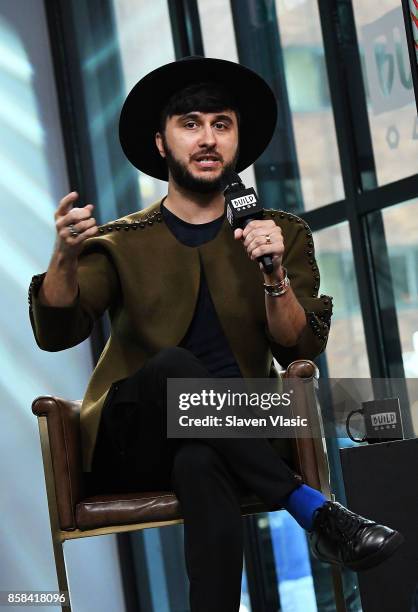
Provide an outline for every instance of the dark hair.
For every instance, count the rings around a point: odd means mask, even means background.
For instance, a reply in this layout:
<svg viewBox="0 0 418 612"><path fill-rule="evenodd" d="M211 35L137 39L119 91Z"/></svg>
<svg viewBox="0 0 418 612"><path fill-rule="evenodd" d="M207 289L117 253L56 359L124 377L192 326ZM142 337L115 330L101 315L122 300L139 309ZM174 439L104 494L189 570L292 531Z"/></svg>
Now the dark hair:
<svg viewBox="0 0 418 612"><path fill-rule="evenodd" d="M234 96L224 85L216 82L203 82L190 85L176 92L171 96L161 112L160 119L160 132L164 131L166 120L174 115L182 115L193 111L204 112L219 112L223 110L233 110L236 114L239 125L239 115L238 106Z"/></svg>

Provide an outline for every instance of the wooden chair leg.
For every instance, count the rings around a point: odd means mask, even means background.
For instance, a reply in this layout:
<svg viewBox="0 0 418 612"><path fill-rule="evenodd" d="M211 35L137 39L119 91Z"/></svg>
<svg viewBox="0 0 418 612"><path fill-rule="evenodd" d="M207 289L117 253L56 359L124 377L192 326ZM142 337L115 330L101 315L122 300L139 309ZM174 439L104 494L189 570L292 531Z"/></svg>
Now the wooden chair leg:
<svg viewBox="0 0 418 612"><path fill-rule="evenodd" d="M62 604L61 608L63 612L71 612L71 605L70 594L68 586L67 574L66 569L64 553L64 543L61 541L53 541L53 545L55 562L56 572L58 584L58 588L60 592L65 593L66 599L66 603Z"/></svg>
<svg viewBox="0 0 418 612"><path fill-rule="evenodd" d="M64 550L64 542L61 533L58 512L52 459L49 441L47 418L43 416L38 418L38 422L41 444L48 504L51 531L51 535L59 590L65 593L68 602L61 606L62 610L67 612L71 610L70 594L69 590L65 563Z"/></svg>

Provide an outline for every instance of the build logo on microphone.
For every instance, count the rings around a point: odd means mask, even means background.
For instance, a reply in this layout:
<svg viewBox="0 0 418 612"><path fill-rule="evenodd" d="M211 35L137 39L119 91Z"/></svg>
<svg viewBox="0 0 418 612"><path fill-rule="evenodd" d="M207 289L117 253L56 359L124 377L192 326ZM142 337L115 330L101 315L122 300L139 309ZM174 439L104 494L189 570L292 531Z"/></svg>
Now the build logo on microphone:
<svg viewBox="0 0 418 612"><path fill-rule="evenodd" d="M231 200L231 203L234 208L238 210L255 207L257 204L257 200L255 196L255 195L250 193L250 194L239 197Z"/></svg>

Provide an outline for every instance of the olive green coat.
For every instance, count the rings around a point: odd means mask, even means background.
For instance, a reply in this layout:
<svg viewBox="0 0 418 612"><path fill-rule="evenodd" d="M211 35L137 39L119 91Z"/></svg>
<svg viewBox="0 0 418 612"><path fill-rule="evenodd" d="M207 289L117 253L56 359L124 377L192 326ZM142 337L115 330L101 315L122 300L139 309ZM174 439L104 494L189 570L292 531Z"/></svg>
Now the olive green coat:
<svg viewBox="0 0 418 612"><path fill-rule="evenodd" d="M178 345L187 331L195 310L200 280L200 255L215 308L229 344L244 377L268 377L271 373L273 355L283 367L298 358L315 358L326 346L332 301L326 296L318 297L319 275L314 256L312 236L308 226L300 219L288 213L266 210L264 218L273 218L283 231L285 247L284 262L294 291L307 314L308 323L296 347L285 348L273 342L268 334L262 276L258 264L249 259L241 243L235 239L226 219L215 239L198 247L190 247L179 243L162 220L159 201L146 209L129 215L113 223L102 226L96 236L87 240L78 267L79 293L74 305L66 307L51 307L41 304L37 296L44 274L35 275L29 288L30 319L37 343L42 350L57 351L77 345L90 335L94 321L108 309L111 323L111 334L91 377L81 408L81 421L83 465L85 471L91 471L91 462L104 400L112 382L133 374L146 360L163 348Z"/></svg>

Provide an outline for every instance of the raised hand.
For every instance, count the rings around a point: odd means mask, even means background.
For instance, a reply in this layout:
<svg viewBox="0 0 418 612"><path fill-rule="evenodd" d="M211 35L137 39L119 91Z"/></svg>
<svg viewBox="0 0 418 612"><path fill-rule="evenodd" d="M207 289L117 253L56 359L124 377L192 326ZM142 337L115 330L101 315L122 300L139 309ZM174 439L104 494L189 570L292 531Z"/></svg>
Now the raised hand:
<svg viewBox="0 0 418 612"><path fill-rule="evenodd" d="M96 220L91 216L94 207L92 204L88 204L83 207L74 207L74 203L78 200L79 196L77 192L71 192L62 198L55 213L55 223L57 233L56 252L71 259L76 259L81 251L83 243L86 239L95 235L98 231Z"/></svg>

